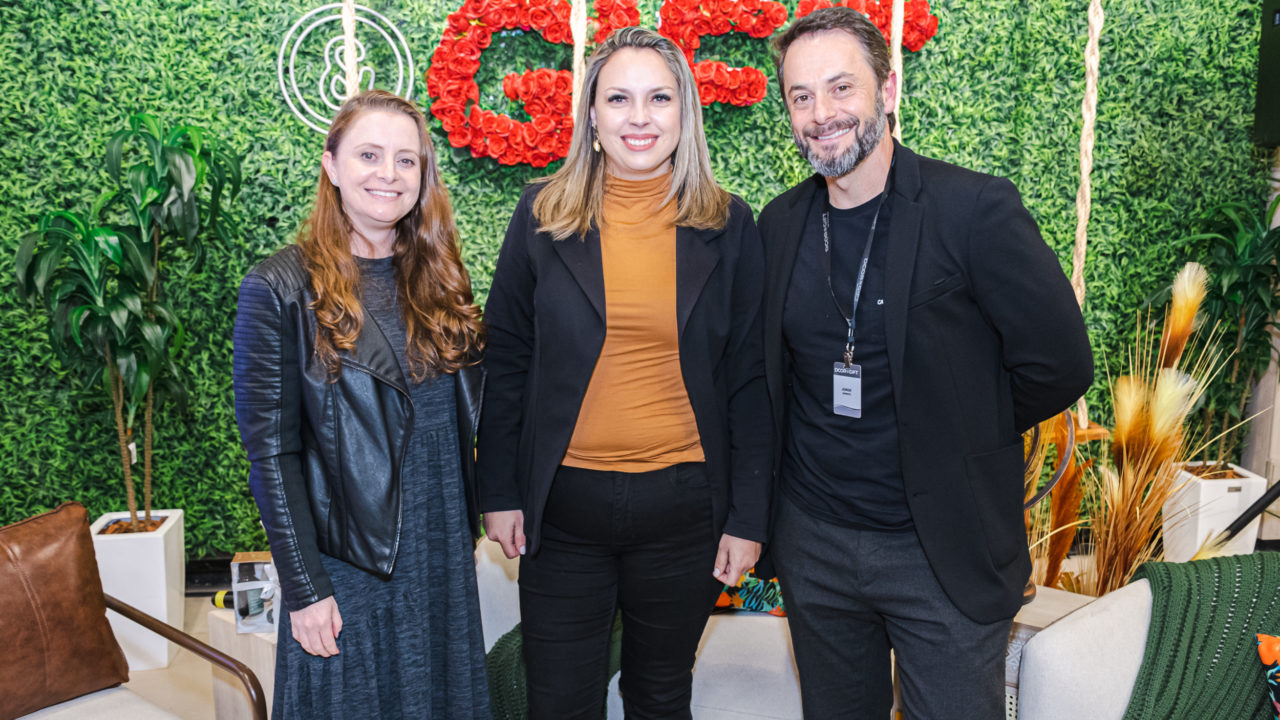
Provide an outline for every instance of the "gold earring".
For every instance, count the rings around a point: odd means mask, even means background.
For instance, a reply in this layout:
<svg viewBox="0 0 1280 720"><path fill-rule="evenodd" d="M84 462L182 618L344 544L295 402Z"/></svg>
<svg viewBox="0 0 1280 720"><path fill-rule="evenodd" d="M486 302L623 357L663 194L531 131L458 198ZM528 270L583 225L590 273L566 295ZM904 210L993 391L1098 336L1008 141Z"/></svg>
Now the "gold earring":
<svg viewBox="0 0 1280 720"><path fill-rule="evenodd" d="M592 146L596 153L602 152L597 130L593 125L592 130L593 137Z"/></svg>

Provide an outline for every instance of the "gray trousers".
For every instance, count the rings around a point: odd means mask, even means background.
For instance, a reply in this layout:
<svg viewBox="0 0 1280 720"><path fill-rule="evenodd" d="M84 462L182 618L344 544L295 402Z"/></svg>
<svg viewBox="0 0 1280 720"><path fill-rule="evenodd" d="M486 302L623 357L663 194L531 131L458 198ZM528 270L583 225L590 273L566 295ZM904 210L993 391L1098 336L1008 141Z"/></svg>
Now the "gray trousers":
<svg viewBox="0 0 1280 720"><path fill-rule="evenodd" d="M1013 618L986 625L973 622L956 608L936 580L914 531L896 533L868 531L838 526L810 517L780 492L778 514L771 546L784 599L800 681L804 716L808 720L885 720L892 706L891 648L899 669L902 699L907 720L998 720L1004 717L1004 660Z"/></svg>

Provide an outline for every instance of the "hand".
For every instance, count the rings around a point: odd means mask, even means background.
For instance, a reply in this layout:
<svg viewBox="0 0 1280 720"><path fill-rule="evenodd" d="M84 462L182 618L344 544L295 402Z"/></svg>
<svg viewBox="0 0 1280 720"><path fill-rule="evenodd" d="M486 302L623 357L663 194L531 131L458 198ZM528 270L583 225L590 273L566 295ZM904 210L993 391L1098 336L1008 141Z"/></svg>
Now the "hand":
<svg viewBox="0 0 1280 720"><path fill-rule="evenodd" d="M761 553L762 547L761 543L724 534L721 539L713 572L713 576L728 585L738 586L743 575L755 565Z"/></svg>
<svg viewBox="0 0 1280 720"><path fill-rule="evenodd" d="M523 529L523 512L519 510L511 510L485 513L483 519L486 535L492 540L499 543L508 559L513 559L526 553L526 539Z"/></svg>
<svg viewBox="0 0 1280 720"><path fill-rule="evenodd" d="M335 598L330 596L299 610L290 612L290 619L293 637L307 653L322 657L329 657L339 653L336 641L342 628L342 621Z"/></svg>

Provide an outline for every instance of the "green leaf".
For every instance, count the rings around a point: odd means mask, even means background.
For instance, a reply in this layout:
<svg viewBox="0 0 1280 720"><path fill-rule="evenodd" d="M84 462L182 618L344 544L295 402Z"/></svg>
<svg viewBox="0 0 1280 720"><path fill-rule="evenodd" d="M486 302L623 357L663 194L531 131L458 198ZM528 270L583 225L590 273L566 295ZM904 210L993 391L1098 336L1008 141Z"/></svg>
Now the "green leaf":
<svg viewBox="0 0 1280 720"><path fill-rule="evenodd" d="M115 359L116 365L116 369L122 378L123 384L127 387L132 384L137 371L137 360L133 350L126 348L118 348Z"/></svg>
<svg viewBox="0 0 1280 720"><path fill-rule="evenodd" d="M118 300L110 300L106 306L106 310L113 324L120 335L124 337L127 333L129 312L126 306Z"/></svg>
<svg viewBox="0 0 1280 720"><path fill-rule="evenodd" d="M129 312L140 319L143 318L143 305L141 296L135 292L127 292L118 294L118 300Z"/></svg>
<svg viewBox="0 0 1280 720"><path fill-rule="evenodd" d="M137 113L131 119L131 123L135 129L143 126L156 140L165 136L157 118L153 115L146 113Z"/></svg>
<svg viewBox="0 0 1280 720"><path fill-rule="evenodd" d="M143 320L140 324L141 333L146 346L147 352L152 355L162 355L166 353L165 340L165 334L158 324L149 320Z"/></svg>
<svg viewBox="0 0 1280 720"><path fill-rule="evenodd" d="M140 207L148 204L143 199L149 184L148 180L151 172L151 166L142 163L138 163L130 167L128 173L127 182L133 197Z"/></svg>
<svg viewBox="0 0 1280 720"><path fill-rule="evenodd" d="M93 204L88 220L89 223L97 223L104 209L111 204L117 195L117 191L106 191L99 195Z"/></svg>
<svg viewBox="0 0 1280 720"><path fill-rule="evenodd" d="M145 398L148 390L151 386L153 374L150 362L145 359L138 362L130 388L131 390L130 404L134 406L140 406L145 402Z"/></svg>
<svg viewBox="0 0 1280 720"><path fill-rule="evenodd" d="M161 189L151 185L147 185L141 197L140 205L145 206L149 206L150 205L162 196Z"/></svg>
<svg viewBox="0 0 1280 720"><path fill-rule="evenodd" d="M120 238L116 232L109 228L103 227L96 227L91 232L91 236L95 239L97 246L110 261L117 265L123 264L123 256Z"/></svg>
<svg viewBox="0 0 1280 720"><path fill-rule="evenodd" d="M49 283L55 276L64 253L64 246L60 244L47 249L47 250L37 256L35 270L32 279L36 294L43 296Z"/></svg>
<svg viewBox="0 0 1280 720"><path fill-rule="evenodd" d="M57 211L43 216L40 225L41 229L72 230L75 236L85 236L88 232L88 226L85 220L75 213L64 211Z"/></svg>
<svg viewBox="0 0 1280 720"><path fill-rule="evenodd" d="M206 256L205 243L192 240L189 244L189 249L191 256L191 260L184 272L184 276L190 276L200 273L203 267ZM218 238L225 240L225 236L220 232ZM215 229L222 231L224 228L220 225Z"/></svg>
<svg viewBox="0 0 1280 720"><path fill-rule="evenodd" d="M132 130L120 130L113 134L106 145L106 163L108 171L114 181L120 182L123 147L126 141L134 134Z"/></svg>
<svg viewBox="0 0 1280 720"><path fill-rule="evenodd" d="M74 269L86 278L96 278L99 274L101 265L100 260L101 256L97 240L92 233L85 233L67 244L71 254Z"/></svg>
<svg viewBox="0 0 1280 720"><path fill-rule="evenodd" d="M189 200L195 186L196 176L196 169L191 155L185 149L168 147L165 150L168 167L168 174L180 191L184 200Z"/></svg>
<svg viewBox="0 0 1280 720"><path fill-rule="evenodd" d="M81 336L81 326L86 315L93 310L92 306L86 304L77 307L71 310L68 319L68 324L71 336L77 346L83 348L83 344Z"/></svg>
<svg viewBox="0 0 1280 720"><path fill-rule="evenodd" d="M185 347L186 339L186 334L183 324L175 314L166 306L160 302L152 303L152 309L158 318L164 321L172 330L172 355L180 354Z"/></svg>
<svg viewBox="0 0 1280 720"><path fill-rule="evenodd" d="M197 201L193 196L178 207L175 219L179 220L177 224L187 243L192 244L195 240L200 228L199 206Z"/></svg>
<svg viewBox="0 0 1280 720"><path fill-rule="evenodd" d="M81 336L86 339L87 343L95 354L103 355L113 333L110 325L110 321L95 310L87 316L86 321L81 329Z"/></svg>
<svg viewBox="0 0 1280 720"><path fill-rule="evenodd" d="M200 155L204 142L204 136L207 131L203 127L188 125L182 125L173 129L166 140L166 145L176 145L184 135L189 138L192 146L192 150L195 155Z"/></svg>
<svg viewBox="0 0 1280 720"><path fill-rule="evenodd" d="M197 154L193 154L191 157L194 164L195 172L195 186L200 187L203 183L205 178L207 167L207 163L201 155Z"/></svg>
<svg viewBox="0 0 1280 720"><path fill-rule="evenodd" d="M149 253L144 252L138 239L129 234L123 234L122 247L129 266L133 268L133 271L139 274L143 280L143 285L149 287L155 283L155 270Z"/></svg>
<svg viewBox="0 0 1280 720"><path fill-rule="evenodd" d="M27 271L32 259L35 250L35 246L42 236L40 231L32 231L24 234L16 253L14 265L18 284L18 292L21 299L26 300L30 299L32 287L27 278Z"/></svg>
<svg viewBox="0 0 1280 720"><path fill-rule="evenodd" d="M188 393L186 387L176 378L177 368L171 365L157 380L157 393L166 397L174 402L176 412L181 413L185 412L188 400Z"/></svg>
<svg viewBox="0 0 1280 720"><path fill-rule="evenodd" d="M242 185L242 179L241 162L239 158L234 156L221 155L222 159L222 164L225 170L230 177L230 198L233 199L238 195Z"/></svg>

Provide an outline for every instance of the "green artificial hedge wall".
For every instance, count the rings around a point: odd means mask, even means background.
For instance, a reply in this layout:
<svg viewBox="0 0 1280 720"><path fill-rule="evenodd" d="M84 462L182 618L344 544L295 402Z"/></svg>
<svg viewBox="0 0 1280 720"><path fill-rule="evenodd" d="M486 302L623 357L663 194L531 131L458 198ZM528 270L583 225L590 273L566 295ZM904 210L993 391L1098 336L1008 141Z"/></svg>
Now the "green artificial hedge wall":
<svg viewBox="0 0 1280 720"><path fill-rule="evenodd" d="M291 115L278 88L275 65L282 37L295 20L321 4L287 0L5 0L0 12L0 258L8 268L20 236L50 209L84 210L109 183L101 161L106 140L134 111L204 125L244 154L245 188L232 209L235 243L211 242L204 274L169 283L173 303L194 339L181 364L190 375L191 403L186 415L164 414L157 423L155 506L185 508L189 557L215 556L264 546L234 422L231 380L231 332L238 281L254 263L288 242L309 205L322 138ZM1135 309L1203 248L1187 247L1178 238L1203 229L1202 212L1221 201L1241 200L1261 208L1266 176L1265 154L1250 143L1259 22L1257 1L1106 0L1089 254L1087 319L1101 368L1090 399L1101 414L1105 363L1115 366L1132 334ZM1012 178L1067 269L1073 236L1087 3L1082 0L936 0L940 30L922 51L905 58L904 141L920 152ZM67 380L48 346L43 317L16 300L7 281L0 303L0 523L7 523L75 498L96 514L124 505L108 402L98 388L81 388ZM765 101L748 109L713 106L704 113L717 176L756 209L808 173L795 154L775 86ZM458 157L441 138L436 144L453 198L477 295L484 297L505 226L523 183L544 171ZM480 80L487 109L507 110L500 77L525 67L567 66L571 49L508 31L483 56ZM404 34L419 66L415 95L425 102L424 70L454 3L447 0L368 0L365 4L389 17ZM733 36L707 39L701 55L771 70L766 41ZM644 24L653 26L658 3L642 3Z"/></svg>

